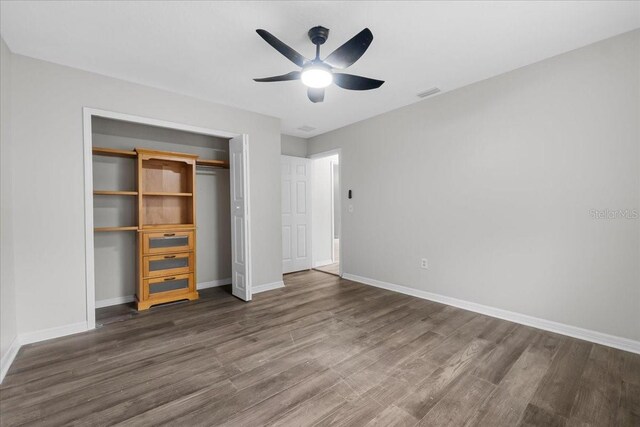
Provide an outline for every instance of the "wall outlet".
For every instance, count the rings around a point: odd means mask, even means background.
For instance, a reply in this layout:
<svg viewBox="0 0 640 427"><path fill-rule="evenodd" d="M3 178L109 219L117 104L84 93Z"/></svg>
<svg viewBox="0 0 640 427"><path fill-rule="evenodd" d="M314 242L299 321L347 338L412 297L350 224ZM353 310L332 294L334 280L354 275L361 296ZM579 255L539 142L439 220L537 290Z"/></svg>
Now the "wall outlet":
<svg viewBox="0 0 640 427"><path fill-rule="evenodd" d="M428 260L426 258L422 258L421 261L420 267L423 269L427 269L429 268L428 264Z"/></svg>

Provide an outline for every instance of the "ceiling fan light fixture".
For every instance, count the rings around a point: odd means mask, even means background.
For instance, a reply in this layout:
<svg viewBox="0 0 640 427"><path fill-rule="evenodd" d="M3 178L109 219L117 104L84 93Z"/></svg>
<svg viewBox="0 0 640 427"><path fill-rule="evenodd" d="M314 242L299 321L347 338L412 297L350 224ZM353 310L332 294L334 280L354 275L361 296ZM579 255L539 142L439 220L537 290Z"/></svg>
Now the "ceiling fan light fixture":
<svg viewBox="0 0 640 427"><path fill-rule="evenodd" d="M321 65L311 65L303 69L301 76L302 83L308 87L315 88L324 88L329 86L333 81L333 75L328 67L325 67Z"/></svg>
<svg viewBox="0 0 640 427"><path fill-rule="evenodd" d="M329 29L320 26L316 26L309 30L308 35L311 41L316 47L316 54L314 59L310 60L300 54L292 48L264 29L256 29L257 34L271 46L301 69L281 75L252 79L257 82L281 82L299 80L307 87L307 96L312 103L324 102L325 88L333 83L343 89L358 91L363 91L380 88L384 81L342 72L332 72L336 69L342 70L352 65L365 53L373 39L373 35L367 27L339 47L323 60L320 59L320 46L324 44L329 34Z"/></svg>

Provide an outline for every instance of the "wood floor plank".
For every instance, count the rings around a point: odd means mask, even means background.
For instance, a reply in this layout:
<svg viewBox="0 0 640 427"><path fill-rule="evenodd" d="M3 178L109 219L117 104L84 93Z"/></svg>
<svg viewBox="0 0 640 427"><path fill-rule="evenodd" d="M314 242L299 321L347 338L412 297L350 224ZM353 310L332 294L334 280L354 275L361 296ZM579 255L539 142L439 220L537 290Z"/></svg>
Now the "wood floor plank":
<svg viewBox="0 0 640 427"><path fill-rule="evenodd" d="M498 384L524 351L537 334L535 329L524 326L518 326L479 362L472 374L491 382L494 384Z"/></svg>
<svg viewBox="0 0 640 427"><path fill-rule="evenodd" d="M380 404L369 398L365 397L361 397L340 407L318 422L311 425L319 427L333 426L334 427L342 427L346 426L353 427L359 427L364 426L385 409Z"/></svg>
<svg viewBox="0 0 640 427"><path fill-rule="evenodd" d="M342 406L355 399L357 395L341 378L335 385L305 401L287 412L283 413L275 418L269 425L278 426L299 426L315 424Z"/></svg>
<svg viewBox="0 0 640 427"><path fill-rule="evenodd" d="M502 426L507 427L517 425L524 413L530 400L542 379L550 367L555 351L549 349L544 337L538 336L521 355L502 379L497 387L479 411L476 418L469 425L483 426L488 425L498 427Z"/></svg>
<svg viewBox="0 0 640 427"><path fill-rule="evenodd" d="M79 425L94 425L111 424L127 420L141 412L148 411L184 396L193 394L209 388L214 384L214 389L218 395L236 393L235 389L228 379L230 372L220 374L214 370L210 372L187 375L183 372L178 372L174 375L169 375L153 382L144 382L123 390L118 393L112 393L76 406L73 411L61 411L52 416L46 418L47 423L51 423L55 425L74 422ZM218 369L230 370L229 366ZM209 393L210 398L213 393Z"/></svg>
<svg viewBox="0 0 640 427"><path fill-rule="evenodd" d="M600 346L593 346L588 360L579 383L570 418L570 423L590 425L614 425L616 421L616 413L620 400L622 389L621 375L624 364L622 358L615 357L618 353L608 348Z"/></svg>
<svg viewBox="0 0 640 427"><path fill-rule="evenodd" d="M130 426L187 425L371 426L380 425L534 425L640 425L640 356L511 323L475 313L346 280L316 270L286 275L284 288L256 295L251 303L243 303L231 295L229 286L202 290L200 300L155 307L143 313L124 307L101 309L96 318L105 326L93 331L22 347L0 388L0 426L35 425L126 425Z"/></svg>
<svg viewBox="0 0 640 427"><path fill-rule="evenodd" d="M563 427L567 425L567 419L561 416L529 403L526 409L521 421L518 425L521 427L539 427L543 426L548 427Z"/></svg>
<svg viewBox="0 0 640 427"><path fill-rule="evenodd" d="M489 382L470 375L465 375L460 378L425 416L418 424L420 426L463 426L470 420L474 418L476 413L494 389L496 386Z"/></svg>
<svg viewBox="0 0 640 427"><path fill-rule="evenodd" d="M331 370L325 370L320 373L307 380L300 382L289 388L230 418L222 425L230 427L233 426L257 426L270 424L276 420L279 415L294 410L300 405L327 390L333 387L341 381L340 375ZM208 423L212 420L209 413L202 413L202 417L194 419L191 417L188 418L187 424L191 425L203 423ZM307 424L311 424L310 420Z"/></svg>
<svg viewBox="0 0 640 427"><path fill-rule="evenodd" d="M640 386L634 383L623 381L621 389L621 397L618 409L616 420L617 425L628 427L634 426L636 427L640 425Z"/></svg>
<svg viewBox="0 0 640 427"><path fill-rule="evenodd" d="M622 352L621 355L624 361L624 368L623 374L626 382L635 384L636 385L640 385L640 354L635 354L627 352Z"/></svg>
<svg viewBox="0 0 640 427"><path fill-rule="evenodd" d="M452 356L446 363L427 378L411 393L402 398L397 405L418 419L422 419L447 393L459 381L463 378L472 362L477 358L483 355L487 347L487 342L480 340L474 340L465 348Z"/></svg>
<svg viewBox="0 0 640 427"><path fill-rule="evenodd" d="M537 407L549 413L558 415L565 418L570 416L581 375L586 364L593 344L578 340L572 339L563 343L555 357L552 364L533 397L531 403Z"/></svg>
<svg viewBox="0 0 640 427"><path fill-rule="evenodd" d="M139 422L144 423L149 422L156 425L197 425L197 420L205 419L212 424L220 424L237 414L302 381L313 376L313 374L323 372L323 367L313 362L304 362L280 374L242 390L224 399L211 399L210 394L197 392L195 396L188 396L177 403L172 402L146 412L142 415L130 419L126 424L135 425Z"/></svg>
<svg viewBox="0 0 640 427"><path fill-rule="evenodd" d="M39 391L34 391L29 394L29 399L24 399L24 395L19 395L13 398L3 399L0 405L3 415L19 423L41 418L58 411L73 407L82 402L102 394L120 390L136 383L136 374L152 379L169 373L175 369L174 363L187 363L195 358L197 349L188 349L184 351L158 355L158 357L147 359L121 366L117 369L95 375L82 376L70 381L58 384ZM207 364L207 370L218 369L220 365L215 358L208 358L211 363Z"/></svg>
<svg viewBox="0 0 640 427"><path fill-rule="evenodd" d="M411 427L416 425L418 421L416 418L394 405L391 405L384 410L368 423L365 425L368 427Z"/></svg>

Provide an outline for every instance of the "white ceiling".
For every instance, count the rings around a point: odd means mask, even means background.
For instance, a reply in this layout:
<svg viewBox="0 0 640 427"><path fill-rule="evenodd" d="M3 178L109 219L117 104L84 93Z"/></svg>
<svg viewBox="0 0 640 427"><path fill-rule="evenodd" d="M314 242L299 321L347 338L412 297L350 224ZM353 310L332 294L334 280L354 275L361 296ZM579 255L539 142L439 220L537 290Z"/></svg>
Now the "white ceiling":
<svg viewBox="0 0 640 427"><path fill-rule="evenodd" d="M415 93L437 86L444 92L640 27L640 2L595 1L571 2L268 2L7 2L1 2L1 34L13 52L281 118L283 133L305 137L313 136L419 101ZM322 58L365 27L372 29L375 38L368 51L348 72L387 81L380 89L367 92L347 91L334 86L328 88L324 103L312 105L301 82L255 83L251 78L282 74L297 68L263 41L253 30L263 27L307 57L313 57L314 47L306 36L307 30L316 24L330 28L330 38L321 50ZM303 125L316 127L311 133L296 129Z"/></svg>

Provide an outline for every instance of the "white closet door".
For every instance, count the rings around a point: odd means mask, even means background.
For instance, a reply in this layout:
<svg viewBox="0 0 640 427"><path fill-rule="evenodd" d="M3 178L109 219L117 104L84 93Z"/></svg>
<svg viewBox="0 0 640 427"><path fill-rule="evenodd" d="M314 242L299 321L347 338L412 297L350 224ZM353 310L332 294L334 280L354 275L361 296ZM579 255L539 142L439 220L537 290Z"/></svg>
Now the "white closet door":
<svg viewBox="0 0 640 427"><path fill-rule="evenodd" d="M248 228L249 215L247 199L248 193L248 150L246 137L239 136L230 140L230 182L231 216L232 264L232 294L241 299L247 301L251 300L250 259Z"/></svg>
<svg viewBox="0 0 640 427"><path fill-rule="evenodd" d="M287 156L282 156L281 166L282 170L281 176L282 192L282 231L283 253L283 273L287 273L311 268L312 261L311 254L311 215L310 204L311 196L309 187L310 183L310 159Z"/></svg>

